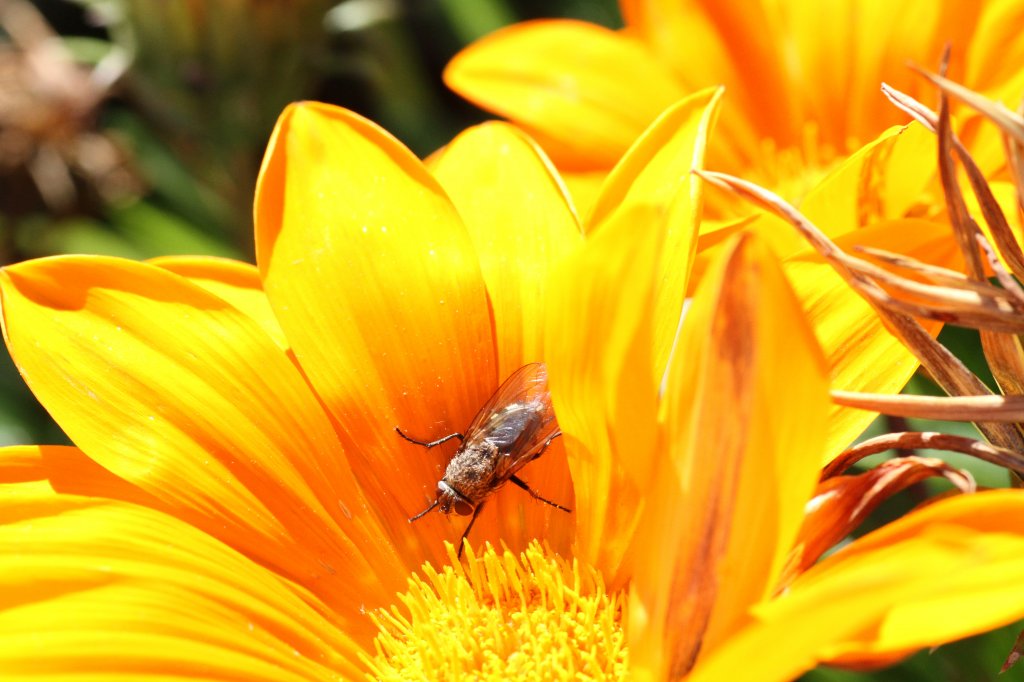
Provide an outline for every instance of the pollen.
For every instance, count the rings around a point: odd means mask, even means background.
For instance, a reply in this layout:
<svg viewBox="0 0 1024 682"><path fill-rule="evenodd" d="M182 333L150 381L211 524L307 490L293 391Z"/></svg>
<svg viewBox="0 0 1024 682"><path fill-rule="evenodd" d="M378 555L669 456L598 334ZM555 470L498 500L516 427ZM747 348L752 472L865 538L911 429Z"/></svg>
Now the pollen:
<svg viewBox="0 0 1024 682"><path fill-rule="evenodd" d="M453 546L447 545L450 564L439 571L428 565L410 579L408 591L398 597L399 604L371 615L380 630L375 640L376 657L367 660L371 679L391 681L420 680L448 681L525 679L548 680L624 680L627 673L627 649L621 623L623 596L607 593L599 572L554 555L534 542L521 555L505 550L500 553L488 544L479 557L467 547L465 559L460 564Z"/></svg>

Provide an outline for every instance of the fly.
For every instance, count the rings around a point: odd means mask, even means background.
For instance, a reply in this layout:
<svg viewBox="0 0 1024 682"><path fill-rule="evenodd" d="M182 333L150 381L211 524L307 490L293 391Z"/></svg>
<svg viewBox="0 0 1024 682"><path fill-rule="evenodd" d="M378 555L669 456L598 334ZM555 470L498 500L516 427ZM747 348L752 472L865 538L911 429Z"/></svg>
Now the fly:
<svg viewBox="0 0 1024 682"><path fill-rule="evenodd" d="M409 519L410 524L436 508L443 514L473 515L459 541L458 556L462 554L464 541L490 495L507 482L511 482L539 501L566 512L572 511L541 496L515 474L529 462L541 456L553 440L561 434L556 421L547 384L546 367L539 362L522 366L505 381L478 412L464 434L456 432L433 441L422 441L409 437L396 426L395 431L403 438L422 447L431 448L456 438L462 443L445 469L444 477L437 483L435 500L424 510Z"/></svg>

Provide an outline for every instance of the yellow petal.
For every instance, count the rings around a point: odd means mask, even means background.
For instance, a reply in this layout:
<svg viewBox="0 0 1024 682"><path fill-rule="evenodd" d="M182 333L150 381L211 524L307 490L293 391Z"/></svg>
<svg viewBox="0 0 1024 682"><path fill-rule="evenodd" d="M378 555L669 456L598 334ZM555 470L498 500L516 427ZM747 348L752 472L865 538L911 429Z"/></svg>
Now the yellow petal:
<svg viewBox="0 0 1024 682"><path fill-rule="evenodd" d="M583 22L566 20L529 22L502 29L472 44L453 58L443 74L447 84L460 95L525 127L561 167L574 170L611 167L654 118L683 94L664 65L639 42L629 36Z"/></svg>
<svg viewBox="0 0 1024 682"><path fill-rule="evenodd" d="M967 71L965 82L973 89L982 92L991 98L1000 100L1012 108L1019 104L1024 78L1024 72L1018 67L1024 60L1024 35L1019 29L1024 23L1024 7L1016 0L996 0L985 3L977 29L978 38L968 44L966 57Z"/></svg>
<svg viewBox="0 0 1024 682"><path fill-rule="evenodd" d="M463 218L479 257L491 304L496 344L499 376L504 380L523 365L545 359L543 329L548 298L546 287L550 271L581 242L582 234L560 179L538 147L522 133L508 124L492 122L467 130L449 144L433 170ZM555 551L570 550L572 523L550 523L552 516L565 513L537 502L513 489L510 494L497 495L488 506L493 514L482 516L474 530L474 545L485 539L504 541L515 551L524 549L529 538L544 538ZM521 473L533 488L547 498L572 507L572 486L563 449L559 443ZM488 518L497 521L489 529Z"/></svg>
<svg viewBox="0 0 1024 682"><path fill-rule="evenodd" d="M801 212L832 238L883 219L901 218L909 212L935 174L936 136L916 123L904 127L892 128L853 154L816 186L799 205Z"/></svg>
<svg viewBox="0 0 1024 682"><path fill-rule="evenodd" d="M963 638L1024 617L1024 604L1019 597L1019 586L1024 577L1024 497L1019 490L985 492L943 500L888 525L854 542L794 582L787 593L758 607L749 626L703 658L689 680L700 682L735 678L756 665L759 680L791 680L820 661L857 655L860 661L869 662L871 653L881 662L891 662L893 654Z"/></svg>
<svg viewBox="0 0 1024 682"><path fill-rule="evenodd" d="M670 107L639 137L607 177L599 197L587 218L587 231L595 229L615 210L626 210L637 203L661 208L669 205L676 196L688 190L695 195L694 204L699 202L699 183L691 183L691 170L701 168L708 135L713 127L722 94L721 88L704 90L686 97Z"/></svg>
<svg viewBox="0 0 1024 682"><path fill-rule="evenodd" d="M711 263L721 258L722 249L728 245L731 237L742 232L757 234L757 239L769 245L773 252L783 257L787 254L803 252L807 247L807 243L785 220L773 214L757 211L736 219L720 220L703 218L700 225L697 248L687 289L688 295L692 295ZM711 186L707 188L709 195L713 192L722 194L726 191L719 187ZM734 194L729 201L736 204L736 198Z"/></svg>
<svg viewBox="0 0 1024 682"><path fill-rule="evenodd" d="M690 172L703 167L705 148L716 118L722 93L721 89L708 89L685 98L663 113L636 142L609 175L587 222L587 231L595 230L615 212L632 211L638 206L643 206L664 217L658 221L664 224L665 234L657 275L659 283L655 316L655 372L662 373L678 332L678 326L695 249L702 205L703 183ZM646 228L638 224L637 230Z"/></svg>
<svg viewBox="0 0 1024 682"><path fill-rule="evenodd" d="M915 584L901 598L890 603L878 626L834 646L828 658L857 656L861 661L941 644L971 636L1024 618L1024 604L1011 586L1019 584L1024 571L1024 524L1021 520L1024 509L1024 495L1018 490L997 490L940 501L864 537L821 564L817 574L807 576L814 589L827 580L843 581L848 585L858 570L869 570L872 561L903 561L905 566L927 566L909 576Z"/></svg>
<svg viewBox="0 0 1024 682"><path fill-rule="evenodd" d="M827 402L824 358L776 259L766 247L750 236L738 238L704 280L683 325L669 372L662 412L665 451L670 455L645 488L648 502L633 545L633 598L629 624L631 664L655 678L686 672L701 646L713 647L744 621L747 608L770 593L803 518L803 507L818 479Z"/></svg>
<svg viewBox="0 0 1024 682"><path fill-rule="evenodd" d="M580 172L562 171L560 174L571 196L577 215L584 216L588 214L597 200L607 175L605 170Z"/></svg>
<svg viewBox="0 0 1024 682"><path fill-rule="evenodd" d="M876 313L849 285L815 254L805 253L785 260L784 268L810 320L830 366L831 385L834 389L869 392L898 393L914 373L919 363L910 351L888 331ZM959 260L955 243L949 236L948 226L921 220L907 219L877 223L874 227L855 231L837 240L838 246L850 253L855 245L869 246L907 255L925 262L956 268ZM828 421L828 444L823 454L829 460L850 444L874 419L873 413L833 406ZM922 321L925 328L935 335L942 327L938 322Z"/></svg>
<svg viewBox="0 0 1024 682"><path fill-rule="evenodd" d="M279 347L287 348L287 342L264 293L257 269L251 264L215 257L170 256L151 259L147 262L177 274L225 300L257 322Z"/></svg>
<svg viewBox="0 0 1024 682"><path fill-rule="evenodd" d="M257 260L264 282L264 288L299 363L335 421L344 448L374 508L380 511L392 537L404 539L402 550L412 566L429 557L444 561L442 536L456 541L460 533L438 514L429 515L410 528L407 519L427 506L451 450L425 450L401 439L394 428L428 441L465 428L499 383L495 359L495 348L483 278L472 241L446 194L415 156L380 128L350 112L327 105L306 103L290 106L280 117L262 167L256 199Z"/></svg>
<svg viewBox="0 0 1024 682"><path fill-rule="evenodd" d="M479 257L493 311L499 376L504 378L523 365L543 359L543 327L546 279L552 268L580 243L582 236L560 179L538 147L522 133L508 124L492 122L469 129L450 143L433 172L449 195L466 225Z"/></svg>
<svg viewBox="0 0 1024 682"><path fill-rule="evenodd" d="M403 581L404 569L357 485L329 421L296 367L252 319L212 294L161 268L124 260L100 257L64 257L30 261L6 268L0 276L4 332L10 353L32 391L73 441L96 462L151 495L190 523L314 590L328 603L353 607L368 600L382 603ZM352 568L356 576L343 576L333 568L337 563Z"/></svg>
<svg viewBox="0 0 1024 682"><path fill-rule="evenodd" d="M658 282L652 274L656 271L663 237L659 215L647 207L635 206L632 211L618 213L587 240L552 276L546 330L551 394L567 450L576 493L577 557L602 571L615 590L623 584L620 569L643 502L640 473L653 467L657 385L651 358L653 301Z"/></svg>
<svg viewBox="0 0 1024 682"><path fill-rule="evenodd" d="M176 518L138 506L99 499L56 494L44 483L5 484L0 499L0 664L6 679L110 679L167 680L171 679L324 680L359 676L362 667L357 658L364 645L338 629L337 618L315 596ZM10 460L0 455L0 472Z"/></svg>

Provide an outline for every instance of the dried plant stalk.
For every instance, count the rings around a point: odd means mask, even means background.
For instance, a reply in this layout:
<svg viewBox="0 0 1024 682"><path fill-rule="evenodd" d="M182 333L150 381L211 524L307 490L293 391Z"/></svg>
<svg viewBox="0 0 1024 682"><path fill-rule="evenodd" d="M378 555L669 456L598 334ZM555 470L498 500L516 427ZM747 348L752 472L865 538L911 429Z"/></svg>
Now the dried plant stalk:
<svg viewBox="0 0 1024 682"><path fill-rule="evenodd" d="M869 302L887 324L889 328L914 354L947 393L958 396L973 395L992 395L987 387L953 354L929 335L908 313L911 309L924 311L924 307L897 301L865 273L881 271L886 272L879 267L845 253L818 228L795 208L775 194L749 182L726 174L708 171L693 171L707 181L736 193L748 200L778 215L795 227L830 265L860 294ZM979 423L978 427L992 443L1011 450L1024 451L1024 438L1012 423Z"/></svg>
<svg viewBox="0 0 1024 682"><path fill-rule="evenodd" d="M935 432L897 432L887 434L866 440L851 447L829 463L823 470L820 480L825 480L841 474L851 466L865 457L892 449L901 450L931 449L963 453L1018 472L1024 472L1024 453L997 447L979 440L954 435Z"/></svg>

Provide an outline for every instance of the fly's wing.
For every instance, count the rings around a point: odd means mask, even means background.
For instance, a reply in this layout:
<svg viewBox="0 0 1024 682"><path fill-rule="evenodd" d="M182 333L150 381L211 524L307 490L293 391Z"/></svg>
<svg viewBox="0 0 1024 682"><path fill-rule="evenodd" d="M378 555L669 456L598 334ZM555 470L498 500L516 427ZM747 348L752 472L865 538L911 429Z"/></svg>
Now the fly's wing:
<svg viewBox="0 0 1024 682"><path fill-rule="evenodd" d="M538 454L546 441L556 432L557 427L548 389L546 369L543 364L535 363L524 366L512 374L498 389L476 416L466 432L466 439L460 450L471 451L486 441L497 448L493 477L496 483L503 482Z"/></svg>
<svg viewBox="0 0 1024 682"><path fill-rule="evenodd" d="M532 402L544 396L548 396L546 366L541 363L531 363L518 369L504 381L479 411L466 431L466 436L483 429L494 414L503 408L518 402Z"/></svg>

